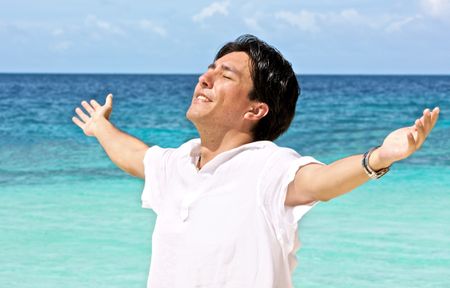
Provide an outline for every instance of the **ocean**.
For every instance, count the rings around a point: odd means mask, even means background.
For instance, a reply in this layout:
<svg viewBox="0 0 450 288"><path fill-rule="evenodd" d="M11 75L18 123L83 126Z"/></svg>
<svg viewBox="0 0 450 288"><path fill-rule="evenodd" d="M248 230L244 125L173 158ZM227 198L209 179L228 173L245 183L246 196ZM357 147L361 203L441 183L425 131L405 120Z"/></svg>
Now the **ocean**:
<svg viewBox="0 0 450 288"><path fill-rule="evenodd" d="M139 138L147 143L167 147L176 147L187 140L197 137L196 129L184 117L199 75L156 75L0 74L0 287L128 287L145 287L151 254L151 238L156 216L153 211L141 208L140 197L144 181L127 175L111 162L95 138L85 136L70 120L82 100L95 99L103 104L107 93L114 93L114 104L111 120L118 128ZM394 287L398 288L425 287L450 287L450 92L450 76L353 76L299 75L303 93L298 102L296 116L288 132L276 141L279 145L293 148L303 155L310 155L327 164L349 155L363 153L371 147L381 144L386 135L397 128L412 125L426 107L441 107L440 119L421 150L408 159L393 165L391 171L380 180L372 181L343 196L316 205L299 223L302 247L298 253L299 264L293 276L296 288L331 287Z"/></svg>

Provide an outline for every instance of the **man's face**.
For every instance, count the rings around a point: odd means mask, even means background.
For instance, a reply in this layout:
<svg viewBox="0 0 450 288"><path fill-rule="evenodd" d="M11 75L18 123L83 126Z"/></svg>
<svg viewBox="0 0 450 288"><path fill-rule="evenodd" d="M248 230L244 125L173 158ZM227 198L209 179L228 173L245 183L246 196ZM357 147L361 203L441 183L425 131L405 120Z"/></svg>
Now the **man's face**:
<svg viewBox="0 0 450 288"><path fill-rule="evenodd" d="M250 57L244 52L233 52L223 56L210 65L205 73L200 76L194 92L192 102L186 114L187 118L196 125L200 125L208 127L222 127L240 129L244 126L244 116L251 108L251 103L248 96L253 87L250 71Z"/></svg>

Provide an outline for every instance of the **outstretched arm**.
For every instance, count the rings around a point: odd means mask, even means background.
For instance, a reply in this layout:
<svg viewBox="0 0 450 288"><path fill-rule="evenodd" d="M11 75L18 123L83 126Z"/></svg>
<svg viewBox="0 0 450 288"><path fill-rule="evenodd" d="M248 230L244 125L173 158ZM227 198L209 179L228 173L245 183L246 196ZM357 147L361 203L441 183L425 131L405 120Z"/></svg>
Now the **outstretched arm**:
<svg viewBox="0 0 450 288"><path fill-rule="evenodd" d="M352 156L338 160L328 165L312 164L302 167L297 173L293 182L289 185L287 194L285 204L289 206L294 206L309 203L316 200L327 201L350 191L368 181L370 178L366 173L361 163L363 156L362 154ZM438 118L440 108L436 108L432 111L425 109L421 118L416 120L414 125L396 130L389 134L384 140L383 144L370 155L369 161L369 165L373 170L377 171L389 166L396 162L408 157L420 148L433 128Z"/></svg>
<svg viewBox="0 0 450 288"><path fill-rule="evenodd" d="M89 115L86 115L83 110L78 107L75 110L79 118L72 116L72 121L79 127L80 127L87 136L92 136L96 138L112 161L121 169L130 174L137 177L144 178L144 172L143 159L148 146L143 142L136 138L117 129L109 120L110 115L112 111L112 96L110 93L106 98L105 104L103 106L93 99L89 103L85 101L81 103Z"/></svg>

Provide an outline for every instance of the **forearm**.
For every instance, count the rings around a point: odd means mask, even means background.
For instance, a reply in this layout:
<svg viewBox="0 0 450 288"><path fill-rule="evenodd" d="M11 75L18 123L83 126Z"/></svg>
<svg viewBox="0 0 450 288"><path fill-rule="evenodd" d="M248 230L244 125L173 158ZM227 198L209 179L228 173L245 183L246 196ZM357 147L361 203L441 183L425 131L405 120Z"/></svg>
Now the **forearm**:
<svg viewBox="0 0 450 288"><path fill-rule="evenodd" d="M144 169L142 161L148 147L145 143L138 139L117 129L114 125L104 118L97 119L94 135L112 161L114 163L121 169L130 174L144 179Z"/></svg>
<svg viewBox="0 0 450 288"><path fill-rule="evenodd" d="M285 204L289 206L294 206L309 203L315 200L326 201L342 195L367 182L370 178L366 173L365 169L362 164L363 154L343 158L329 165L306 165L300 168L296 174L294 181L289 185ZM413 126L403 127L392 132L384 139L383 144L376 149L372 151L369 158L368 165L373 171L383 173L382 169L391 166L392 164L408 157L420 148L437 121L440 109L437 106L431 113L429 109L425 109L421 118L416 120Z"/></svg>
<svg viewBox="0 0 450 288"><path fill-rule="evenodd" d="M328 165L321 166L315 171L314 175L311 179L311 183L312 183L310 192L312 197L319 200L326 201L334 198L349 192L371 179L364 170L362 163L363 155L360 154L347 157L336 161ZM384 163L379 160L377 150L375 150L369 158L369 166L376 171L391 165L390 163Z"/></svg>

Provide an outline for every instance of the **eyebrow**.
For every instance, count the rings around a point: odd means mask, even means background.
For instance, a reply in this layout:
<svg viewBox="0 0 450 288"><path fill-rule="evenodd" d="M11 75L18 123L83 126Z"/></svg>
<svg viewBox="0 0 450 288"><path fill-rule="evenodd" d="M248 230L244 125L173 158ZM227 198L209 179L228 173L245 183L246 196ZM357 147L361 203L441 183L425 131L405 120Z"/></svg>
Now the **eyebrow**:
<svg viewBox="0 0 450 288"><path fill-rule="evenodd" d="M222 70L231 72L236 74L240 76L241 74L240 72L230 66L229 66L225 64L221 64L220 67ZM213 70L217 67L216 63L213 63L208 66L208 69L213 69Z"/></svg>

